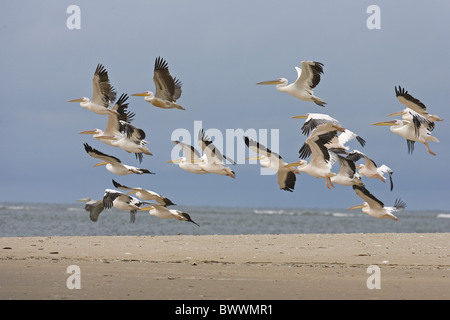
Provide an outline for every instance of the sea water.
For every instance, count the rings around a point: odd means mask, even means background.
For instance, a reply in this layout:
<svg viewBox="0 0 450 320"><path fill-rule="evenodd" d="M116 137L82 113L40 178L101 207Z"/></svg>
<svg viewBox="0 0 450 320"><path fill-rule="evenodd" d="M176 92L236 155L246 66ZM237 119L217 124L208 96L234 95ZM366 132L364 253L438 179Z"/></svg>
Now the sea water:
<svg viewBox="0 0 450 320"><path fill-rule="evenodd" d="M391 219L376 219L365 214L360 210L334 209L276 208L203 207L174 206L170 207L187 212L200 227L192 223L173 219L161 219L149 215L147 210L138 212L135 223L129 223L129 212L112 209L105 210L101 213L97 222L92 222L89 218L89 213L84 210L84 203L54 204L16 203L0 203L0 237L48 236L121 235L225 235L248 234L294 234L317 233L431 233L450 232L450 212L436 211L420 211L406 210L395 213L400 221L395 221Z"/></svg>

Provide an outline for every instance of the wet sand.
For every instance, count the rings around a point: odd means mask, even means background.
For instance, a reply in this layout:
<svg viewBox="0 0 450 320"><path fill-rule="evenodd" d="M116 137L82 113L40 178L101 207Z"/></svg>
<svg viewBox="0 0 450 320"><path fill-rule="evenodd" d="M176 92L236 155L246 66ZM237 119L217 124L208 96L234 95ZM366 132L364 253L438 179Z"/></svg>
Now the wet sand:
<svg viewBox="0 0 450 320"><path fill-rule="evenodd" d="M276 300L327 299L365 300L380 299L450 299L450 233L428 234L343 234L192 236L97 236L75 237L10 237L0 238L0 299L49 299L53 300L76 299L223 300ZM79 275L66 272L71 264L79 267ZM69 287L79 283L81 288L69 289L67 282L70 277ZM380 285L379 289L368 289L368 281L370 286Z"/></svg>

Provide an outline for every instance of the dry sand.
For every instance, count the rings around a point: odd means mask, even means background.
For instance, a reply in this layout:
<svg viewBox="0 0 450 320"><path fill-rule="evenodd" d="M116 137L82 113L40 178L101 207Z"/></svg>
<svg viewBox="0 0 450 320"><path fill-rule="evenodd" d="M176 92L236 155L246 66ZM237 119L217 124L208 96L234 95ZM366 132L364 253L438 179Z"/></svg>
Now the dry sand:
<svg viewBox="0 0 450 320"><path fill-rule="evenodd" d="M450 233L435 234L308 234L304 235L172 236L105 236L67 237L22 237L0 238L0 299L141 299L184 300L267 299L271 300L316 299L450 299ZM75 276L66 272L70 264L80 267L81 289L67 289L67 278ZM370 265L379 266L379 289L368 289L367 279L376 275L367 271Z"/></svg>

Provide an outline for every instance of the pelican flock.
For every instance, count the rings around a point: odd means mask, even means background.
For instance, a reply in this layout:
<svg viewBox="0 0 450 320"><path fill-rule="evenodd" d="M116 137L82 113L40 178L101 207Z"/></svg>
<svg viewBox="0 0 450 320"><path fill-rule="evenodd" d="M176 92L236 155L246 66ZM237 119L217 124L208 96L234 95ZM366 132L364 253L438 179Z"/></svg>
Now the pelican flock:
<svg viewBox="0 0 450 320"><path fill-rule="evenodd" d="M393 213L406 209L406 202L398 198L392 207L387 207L366 188L365 179L380 179L384 184L389 177L390 191L393 191L393 170L385 164L377 166L372 158L350 145L358 142L360 147L366 147L366 140L335 118L326 113L304 113L290 118L305 119L300 131L305 141L297 139L299 148L297 161L285 162L282 157L259 142L246 136L242 136L246 147L257 155L245 159L258 159L260 165L274 171L277 176L277 183L280 190L293 192L297 184L302 184L302 178L296 178L303 173L325 181L325 187L330 190L340 185L344 188L352 187L356 196L364 200L363 204L350 207L349 209L361 208L363 212L374 218L400 220ZM118 148L129 154L134 152L137 162L142 163L144 155L152 155L149 148L148 136L144 130L132 124L136 114L129 110L128 94L124 93L116 101L116 92L110 81L108 72L102 64L97 64L92 81L93 91L91 99L86 97L69 100L69 102L79 102L80 106L96 114L106 116L103 130L96 128L78 133L92 135L95 142L101 142L106 147ZM137 211L149 211L149 215L164 219L174 219L190 222L199 226L188 213L181 210L167 208L176 205L169 198L140 186L128 187L112 179L115 189L105 188L101 200L86 198L78 200L84 202L91 221L97 222L102 211L113 208L130 212L130 222L135 222ZM386 116L401 116L401 119L389 120L373 123L373 125L389 125L392 132L406 139L409 154L413 153L415 142L423 143L431 155L436 155L430 148L428 141L439 142L432 134L437 122L444 120L438 116L429 113L426 105L400 86L395 86L395 93L398 100L405 108ZM198 149L189 143L177 140L171 141L182 150L183 156L166 162L176 164L189 174L214 174L236 178L236 173L225 162L235 164L234 160L223 154L206 134L206 130L200 129L197 137ZM308 107L310 101L323 108L327 103L313 93L320 82L323 74L323 63L315 61L301 61L301 68L295 67L297 74L296 82L288 84L287 78L258 82L257 85L276 85L277 90L288 94L304 102L298 102ZM152 76L156 92L147 91L130 96L143 96L145 101L158 108L187 110L176 102L182 95L182 82L170 74L167 61L161 57L156 57ZM154 174L150 170L124 164L117 156L104 153L84 142L84 147L89 156L103 161L93 166L105 165L107 170L116 175L145 174Z"/></svg>

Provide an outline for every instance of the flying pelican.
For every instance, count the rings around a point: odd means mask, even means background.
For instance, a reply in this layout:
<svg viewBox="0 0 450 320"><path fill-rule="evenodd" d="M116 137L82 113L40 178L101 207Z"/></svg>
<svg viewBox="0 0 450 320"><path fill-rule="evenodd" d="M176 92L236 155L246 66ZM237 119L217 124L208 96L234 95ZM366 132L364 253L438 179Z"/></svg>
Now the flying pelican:
<svg viewBox="0 0 450 320"><path fill-rule="evenodd" d="M114 89L110 84L108 74L104 66L100 64L98 64L94 74L93 80L93 91L92 100L86 97L75 99L70 100L67 102L80 102L80 106L100 115L105 115L111 113L116 113L116 111L109 109L110 103L114 101L116 97L116 93Z"/></svg>
<svg viewBox="0 0 450 320"><path fill-rule="evenodd" d="M114 207L120 210L130 211L130 223L135 223L135 215L142 205L150 203L141 201L138 199L125 194L119 191L112 189L106 189L104 194L103 201L104 208L107 209Z"/></svg>
<svg viewBox="0 0 450 320"><path fill-rule="evenodd" d="M263 145L251 139L244 135L244 140L247 147L259 155L255 158L259 160L261 165L277 172L277 181L280 189L292 192L294 189L296 181L296 177L295 174L299 174L300 172L282 160L282 157L276 153L272 151ZM295 163L296 166L299 163Z"/></svg>
<svg viewBox="0 0 450 320"><path fill-rule="evenodd" d="M405 120L400 120L386 121L374 123L371 125L389 125L392 132L401 136L407 140L408 151L411 155L414 149L414 143L417 141L425 144L429 153L433 155L437 155L431 151L427 141L440 142L437 138L431 135L431 131L433 131L434 127L434 122L428 120L424 117L410 109L409 113L412 117L413 121Z"/></svg>
<svg viewBox="0 0 450 320"><path fill-rule="evenodd" d="M106 165L106 169L111 172L118 175L139 174L154 174L147 169L143 169L128 165L124 165L118 158L103 153L93 148L85 142L84 144L85 150L91 157L99 159L104 161L94 165L94 167L102 165Z"/></svg>
<svg viewBox="0 0 450 320"><path fill-rule="evenodd" d="M183 107L176 103L176 100L180 98L182 92L181 88L182 84L180 80L172 77L169 71L167 62L163 58L159 57L155 59L154 73L153 80L155 84L156 90L155 94L149 91L142 93L132 94L132 96L145 96L144 100L148 102L157 107L167 109L175 108L185 110Z"/></svg>
<svg viewBox="0 0 450 320"><path fill-rule="evenodd" d="M85 210L91 213L90 214L89 216L91 221L95 222L97 221L100 214L104 209L103 200L93 200L90 198L84 198L76 201L86 202L85 203Z"/></svg>
<svg viewBox="0 0 450 320"><path fill-rule="evenodd" d="M389 167L384 164L378 167L375 162L363 153L357 150L354 150L346 157L356 162L362 158L365 160L365 164L360 164L355 168L359 169L358 172L360 175L365 176L369 178L373 178L380 179L384 183L386 182L386 178L384 177L384 173L388 174L390 181L390 190L393 191L393 181L392 177L393 171Z"/></svg>
<svg viewBox="0 0 450 320"><path fill-rule="evenodd" d="M347 186L360 185L364 185L361 179L361 177L356 171L356 167L354 162L350 159L337 155L338 163L339 161L340 167L338 173L330 178L331 182Z"/></svg>
<svg viewBox="0 0 450 320"><path fill-rule="evenodd" d="M342 127L337 120L326 114L312 113L307 113L309 114L296 116L292 117L294 119L306 119L305 122L302 126L302 135L309 135L317 126L322 125L328 124L328 126L321 126L323 131L323 132L327 132L327 128L331 128L333 126ZM344 145L353 139L355 139L359 142L362 147L364 147L366 142L362 137L351 131L343 128L344 130L340 130L340 134L335 136L326 146L329 149L336 153L347 153L349 147ZM300 150L300 158L305 159L310 156L310 151L307 144L305 143Z"/></svg>
<svg viewBox="0 0 450 320"><path fill-rule="evenodd" d="M393 113L387 116L402 115L406 113L411 109L426 118L430 121L444 121L439 116L435 115L430 115L427 110L426 106L419 100L415 98L411 95L403 88L402 89L399 85L398 90L395 86L395 92L398 99L400 103L404 104L407 108L399 112Z"/></svg>
<svg viewBox="0 0 450 320"><path fill-rule="evenodd" d="M400 199L396 199L393 207L385 207L383 203L369 192L364 186L360 186L354 185L353 188L358 196L365 201L363 204L350 207L349 209L362 209L363 212L373 217L381 219L390 218L397 221L400 220L392 213L400 211L406 208L406 202Z"/></svg>
<svg viewBox="0 0 450 320"><path fill-rule="evenodd" d="M318 125L328 123L339 124L339 121L332 117L326 114L316 113L308 113L304 115L300 115L291 117L293 119L306 119L304 123L301 128L302 132L302 134L308 136L312 130L314 130Z"/></svg>
<svg viewBox="0 0 450 320"><path fill-rule="evenodd" d="M311 152L311 157L309 163L305 160L299 160L297 169L317 178L325 178L327 188L335 187L330 178L337 174L331 171L332 166L337 159L336 154L325 146L336 136L338 131L342 132L346 129L331 123L326 123L318 126L314 129L306 140L307 147Z"/></svg>
<svg viewBox="0 0 450 320"><path fill-rule="evenodd" d="M178 163L180 168L186 171L197 174L204 174L209 173L200 167L200 163L204 161L204 157L200 155L199 151L192 146L176 140L172 142L181 147L185 157L179 159L169 160L168 163Z"/></svg>
<svg viewBox="0 0 450 320"><path fill-rule="evenodd" d="M321 79L321 75L323 72L323 64L319 62L313 61L301 61L302 68L297 67L294 67L297 71L298 76L296 81L288 85L288 80L285 78L279 78L275 80L265 81L257 83L259 85L263 85L276 84L277 90L288 93L292 96L304 101L312 101L323 108L326 103L319 98L315 96L313 90L319 83Z"/></svg>
<svg viewBox="0 0 450 320"><path fill-rule="evenodd" d="M139 210L149 210L149 214L157 217L163 219L169 219L174 218L181 221L185 221L192 222L198 226L200 225L193 221L188 213L183 212L179 210L171 209L167 209L165 206L151 203L151 207L143 207Z"/></svg>
<svg viewBox="0 0 450 320"><path fill-rule="evenodd" d="M198 141L202 150L204 154L203 161L199 164L200 168L207 172L221 175L230 176L231 178L235 178L235 172L228 167L224 167L224 159L226 159L234 165L234 161L227 157L222 154L205 134L204 130L199 130Z"/></svg>
<svg viewBox="0 0 450 320"><path fill-rule="evenodd" d="M135 188L128 187L120 184L114 180L112 180L112 181L114 185L117 189L126 190L130 190L127 194L128 195L135 193L138 198L148 201L149 200L153 200L157 201L160 205L166 206L175 205L171 200L166 197L164 197L155 192L149 190L145 190L141 188L133 187Z"/></svg>
<svg viewBox="0 0 450 320"><path fill-rule="evenodd" d="M148 142L144 140L145 138L145 132L141 129L134 127L130 123L135 115L133 112L127 111L128 105L127 100L129 95L123 94L121 96L111 109L117 111L117 114L108 114L108 119L106 127L104 131L98 128L91 130L79 132L81 134L92 134L94 138L107 144L114 147L119 147L128 152L129 153L134 153L141 164L143 158L143 154L152 155L147 146Z"/></svg>

